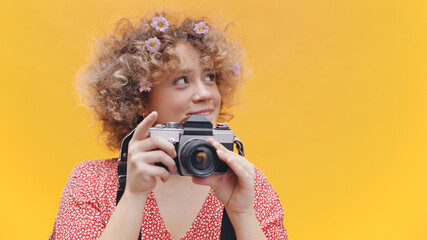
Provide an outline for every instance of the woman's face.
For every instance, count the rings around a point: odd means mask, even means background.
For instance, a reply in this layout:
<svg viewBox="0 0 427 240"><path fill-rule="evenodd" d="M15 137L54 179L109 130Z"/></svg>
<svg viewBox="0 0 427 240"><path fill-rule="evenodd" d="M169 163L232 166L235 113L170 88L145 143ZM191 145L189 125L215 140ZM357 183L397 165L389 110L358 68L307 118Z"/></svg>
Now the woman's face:
<svg viewBox="0 0 427 240"><path fill-rule="evenodd" d="M215 74L208 67L201 65L200 56L200 52L189 44L185 43L178 43L176 47L176 51L181 63L180 68L175 72L171 72L162 78L158 84L154 85L145 104L145 113L147 114L153 111L158 111L158 116L157 123L163 124L167 122L179 122L187 120L191 114L199 114L203 115L215 126L219 115L221 102L221 96L217 87L215 79Z"/></svg>

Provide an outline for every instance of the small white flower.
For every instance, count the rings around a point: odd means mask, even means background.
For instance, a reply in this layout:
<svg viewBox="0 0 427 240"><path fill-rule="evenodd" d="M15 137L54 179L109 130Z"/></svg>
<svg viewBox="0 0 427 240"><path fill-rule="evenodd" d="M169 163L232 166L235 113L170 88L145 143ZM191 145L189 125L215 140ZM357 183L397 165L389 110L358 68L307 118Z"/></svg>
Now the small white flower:
<svg viewBox="0 0 427 240"><path fill-rule="evenodd" d="M166 18L165 18L162 16L155 16L157 17L153 17L152 21L151 26L155 28L157 31L164 32L169 28L169 23Z"/></svg>
<svg viewBox="0 0 427 240"><path fill-rule="evenodd" d="M144 81L146 82L141 82L140 85L139 91L142 92L149 92L151 91L152 83L148 81Z"/></svg>
<svg viewBox="0 0 427 240"><path fill-rule="evenodd" d="M160 42L158 38L156 37L152 38L149 38L149 39L145 41L145 45L146 49L150 52L157 52L160 48L161 43Z"/></svg>
<svg viewBox="0 0 427 240"><path fill-rule="evenodd" d="M201 22L196 24L195 25L193 30L198 34L207 34L209 30L209 25L208 27L204 21Z"/></svg>

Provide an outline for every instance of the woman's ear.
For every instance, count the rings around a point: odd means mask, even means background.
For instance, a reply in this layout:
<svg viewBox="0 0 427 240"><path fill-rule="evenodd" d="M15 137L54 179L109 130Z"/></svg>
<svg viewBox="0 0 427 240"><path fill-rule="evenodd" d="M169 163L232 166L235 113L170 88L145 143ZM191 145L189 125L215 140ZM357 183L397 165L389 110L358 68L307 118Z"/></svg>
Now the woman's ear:
<svg viewBox="0 0 427 240"><path fill-rule="evenodd" d="M147 109L143 103L139 103L138 108L138 115L142 116L144 119L146 115L147 117Z"/></svg>

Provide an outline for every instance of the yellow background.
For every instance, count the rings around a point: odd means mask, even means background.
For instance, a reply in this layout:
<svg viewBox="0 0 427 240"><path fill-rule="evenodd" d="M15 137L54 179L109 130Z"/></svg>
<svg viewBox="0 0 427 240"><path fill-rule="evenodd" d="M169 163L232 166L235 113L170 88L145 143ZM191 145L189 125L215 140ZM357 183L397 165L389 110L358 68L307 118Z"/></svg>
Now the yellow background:
<svg viewBox="0 0 427 240"><path fill-rule="evenodd" d="M252 72L230 125L245 144L248 159L262 169L279 194L286 213L285 223L291 240L392 239L427 240L427 83L427 16L427 1L353 0L228 1L128 1L94 0L41 1L19 0L0 3L0 47L1 65L0 110L0 145L2 158L0 180L0 239L47 239L52 228L62 190L73 167L83 160L117 156L97 142L97 127L90 127L91 119L87 111L76 103L73 93L73 76L89 55L93 38L111 28L114 21L123 16L138 16L149 10L165 7L173 11L194 12L233 23L232 34L239 38L246 51L248 65Z"/></svg>

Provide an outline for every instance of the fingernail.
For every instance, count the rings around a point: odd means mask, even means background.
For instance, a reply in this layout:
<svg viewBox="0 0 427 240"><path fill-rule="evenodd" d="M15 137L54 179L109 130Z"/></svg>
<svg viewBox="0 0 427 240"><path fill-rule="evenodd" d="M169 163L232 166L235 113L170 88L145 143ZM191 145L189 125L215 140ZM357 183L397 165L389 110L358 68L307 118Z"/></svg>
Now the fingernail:
<svg viewBox="0 0 427 240"><path fill-rule="evenodd" d="M156 112L154 111L150 113L149 116L150 119L154 118L154 116Z"/></svg>

